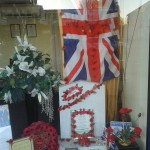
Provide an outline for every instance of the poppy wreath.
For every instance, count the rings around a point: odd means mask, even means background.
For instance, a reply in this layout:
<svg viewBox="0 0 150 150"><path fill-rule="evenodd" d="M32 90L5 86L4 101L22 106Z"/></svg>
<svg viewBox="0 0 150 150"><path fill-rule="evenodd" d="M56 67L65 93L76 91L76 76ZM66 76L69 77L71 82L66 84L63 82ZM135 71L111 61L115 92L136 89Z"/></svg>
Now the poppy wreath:
<svg viewBox="0 0 150 150"><path fill-rule="evenodd" d="M83 89L83 87L79 87L77 83L76 85L71 87L65 91L62 93L64 93L63 96L62 95L64 101L69 101L75 98L76 97L77 97L82 93Z"/></svg>
<svg viewBox="0 0 150 150"><path fill-rule="evenodd" d="M31 140L32 139L33 139L34 145L34 149L37 150L44 150L42 149L51 150L58 150L59 145L58 142L58 137L57 133L55 129L51 124L40 121L36 122L35 122L31 124L31 125L24 129L22 136L23 137L29 136Z"/></svg>

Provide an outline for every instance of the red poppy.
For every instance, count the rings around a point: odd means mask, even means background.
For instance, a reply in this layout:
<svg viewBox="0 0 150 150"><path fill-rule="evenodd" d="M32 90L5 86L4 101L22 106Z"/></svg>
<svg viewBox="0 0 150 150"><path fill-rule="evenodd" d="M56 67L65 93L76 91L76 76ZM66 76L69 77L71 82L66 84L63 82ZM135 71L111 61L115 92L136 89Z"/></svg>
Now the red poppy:
<svg viewBox="0 0 150 150"><path fill-rule="evenodd" d="M9 144L13 144L13 139L10 139L8 142Z"/></svg>
<svg viewBox="0 0 150 150"><path fill-rule="evenodd" d="M36 150L40 150L41 148L41 150L45 147L49 148L49 150L57 150L59 145L58 146L57 137L57 133L55 129L51 126L51 124L40 121L32 124L23 131L27 131L28 132L23 132L23 136L29 136L31 139L33 136L34 145L34 149Z"/></svg>
<svg viewBox="0 0 150 150"><path fill-rule="evenodd" d="M135 142L135 137L132 135L130 135L130 140L131 142Z"/></svg>
<svg viewBox="0 0 150 150"><path fill-rule="evenodd" d="M70 142L71 139L70 138L66 138L66 142Z"/></svg>
<svg viewBox="0 0 150 150"><path fill-rule="evenodd" d="M79 87L76 85L75 87L71 87L70 89L65 91L64 93L63 91L64 95L62 96L64 99L64 101L68 101L75 98L76 96L80 95L80 97L75 99L72 103L67 104L63 106L61 106L57 109L60 111L67 109L76 104L86 99L86 97L89 97L87 96L96 92L93 90L96 90L95 86L97 87L98 88L102 85L99 84L97 85L94 85L94 87L90 90L88 90L82 94L81 94L83 89L82 88L84 87ZM74 94L71 96L70 95L68 100L68 96L67 98L68 95L68 90L70 92L71 91L72 93L72 90L76 90L75 89L79 90Z"/></svg>
<svg viewBox="0 0 150 150"><path fill-rule="evenodd" d="M120 114L124 114L132 112L132 109L128 108L121 108L119 111Z"/></svg>
<svg viewBox="0 0 150 150"><path fill-rule="evenodd" d="M114 131L113 130L111 127L108 127L106 130L106 132L110 133Z"/></svg>
<svg viewBox="0 0 150 150"><path fill-rule="evenodd" d="M65 44L63 47L64 51L66 48Z"/></svg>
<svg viewBox="0 0 150 150"><path fill-rule="evenodd" d="M115 135L110 135L109 138L110 141L114 141L115 139Z"/></svg>
<svg viewBox="0 0 150 150"><path fill-rule="evenodd" d="M133 131L136 135L136 136L140 138L140 135L142 131L142 129L138 127L135 127Z"/></svg>
<svg viewBox="0 0 150 150"><path fill-rule="evenodd" d="M30 140L34 138L34 135L32 133L30 136Z"/></svg>

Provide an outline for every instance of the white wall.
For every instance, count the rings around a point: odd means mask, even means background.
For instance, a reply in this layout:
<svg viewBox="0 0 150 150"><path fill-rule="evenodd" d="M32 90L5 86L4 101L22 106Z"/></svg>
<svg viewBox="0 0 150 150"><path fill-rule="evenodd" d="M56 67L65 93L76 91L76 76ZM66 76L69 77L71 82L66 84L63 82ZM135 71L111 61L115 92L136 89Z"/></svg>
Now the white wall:
<svg viewBox="0 0 150 150"><path fill-rule="evenodd" d="M148 77L149 49L149 24L150 6L150 2L148 2L139 9L137 9L128 15L128 23L125 27L124 34L125 37L124 42L124 65L127 61L127 66L125 76L126 74L124 85L124 93L125 91L124 98L124 107L128 107L133 109L133 112L131 114L132 121L134 126L138 126L142 128L142 134L141 139L137 140L141 150L146 150L146 140L147 118L147 98L148 92L147 94L148 88ZM136 120L139 113L141 112L142 116L137 122ZM132 39L132 35L133 37L133 42ZM134 30L135 27L135 32Z"/></svg>

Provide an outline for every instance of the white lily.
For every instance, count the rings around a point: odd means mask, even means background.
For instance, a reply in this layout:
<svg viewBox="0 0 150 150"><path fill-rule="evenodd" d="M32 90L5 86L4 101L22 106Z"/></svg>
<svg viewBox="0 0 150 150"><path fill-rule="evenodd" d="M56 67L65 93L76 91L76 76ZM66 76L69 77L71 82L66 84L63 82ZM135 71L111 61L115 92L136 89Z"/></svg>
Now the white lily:
<svg viewBox="0 0 150 150"><path fill-rule="evenodd" d="M42 93L44 92L37 90L39 89L34 88L31 92L32 93L30 93L32 97L35 97L37 94L38 98L40 104L41 103L42 97L46 100L48 100L48 97L44 94L46 93Z"/></svg>
<svg viewBox="0 0 150 150"><path fill-rule="evenodd" d="M38 67L38 72L40 76L44 76L46 72L44 71L46 70L41 67Z"/></svg>
<svg viewBox="0 0 150 150"><path fill-rule="evenodd" d="M30 95L31 93L31 97L35 97L38 93L39 89L38 91L35 87L31 92Z"/></svg>
<svg viewBox="0 0 150 150"><path fill-rule="evenodd" d="M22 39L18 36L17 35L17 39L19 43L18 47L19 46L23 47L23 49L25 52L28 47L31 51L36 51L37 50L36 47L31 44L28 43L27 36L25 34L24 39L25 40L20 40Z"/></svg>
<svg viewBox="0 0 150 150"><path fill-rule="evenodd" d="M12 92L8 91L9 92L4 94L4 98L5 102L9 102L12 103L11 93Z"/></svg>
<svg viewBox="0 0 150 150"><path fill-rule="evenodd" d="M35 77L36 77L38 72L36 68L33 69L33 71L32 69L30 73Z"/></svg>
<svg viewBox="0 0 150 150"><path fill-rule="evenodd" d="M0 68L0 73L4 71L6 69L4 68Z"/></svg>
<svg viewBox="0 0 150 150"><path fill-rule="evenodd" d="M11 74L14 74L14 70L13 67L11 68L7 66L5 68L6 72L7 70L7 74L8 78Z"/></svg>
<svg viewBox="0 0 150 150"><path fill-rule="evenodd" d="M24 62L25 59L29 57L30 56L22 56L19 54L20 53L16 51L17 53L16 55L18 59L18 61L14 61L13 65L14 64L16 65L22 62Z"/></svg>
<svg viewBox="0 0 150 150"><path fill-rule="evenodd" d="M21 62L19 65L19 69L30 73L31 72L29 68L31 66L27 64L29 63L27 62Z"/></svg>

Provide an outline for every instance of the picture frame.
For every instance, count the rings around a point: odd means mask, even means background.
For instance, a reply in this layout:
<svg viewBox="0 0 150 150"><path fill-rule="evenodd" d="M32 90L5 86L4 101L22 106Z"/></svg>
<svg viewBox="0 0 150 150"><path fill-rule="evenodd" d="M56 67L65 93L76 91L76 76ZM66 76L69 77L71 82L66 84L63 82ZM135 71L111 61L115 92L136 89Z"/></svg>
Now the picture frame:
<svg viewBox="0 0 150 150"><path fill-rule="evenodd" d="M20 24L10 24L10 28L11 38L16 38L16 36L21 36L21 33Z"/></svg>
<svg viewBox="0 0 150 150"><path fill-rule="evenodd" d="M8 141L9 145L9 149L12 150L34 150L33 139L32 139L29 137L24 137L26 138L22 138L14 140L10 140Z"/></svg>
<svg viewBox="0 0 150 150"><path fill-rule="evenodd" d="M26 32L28 37L37 37L36 24L26 24Z"/></svg>
<svg viewBox="0 0 150 150"><path fill-rule="evenodd" d="M71 132L72 138L77 139L78 139L83 136L85 137L86 136L87 138L91 138L94 137L94 114L93 110L89 109L79 109L81 110L77 110L71 111Z"/></svg>

